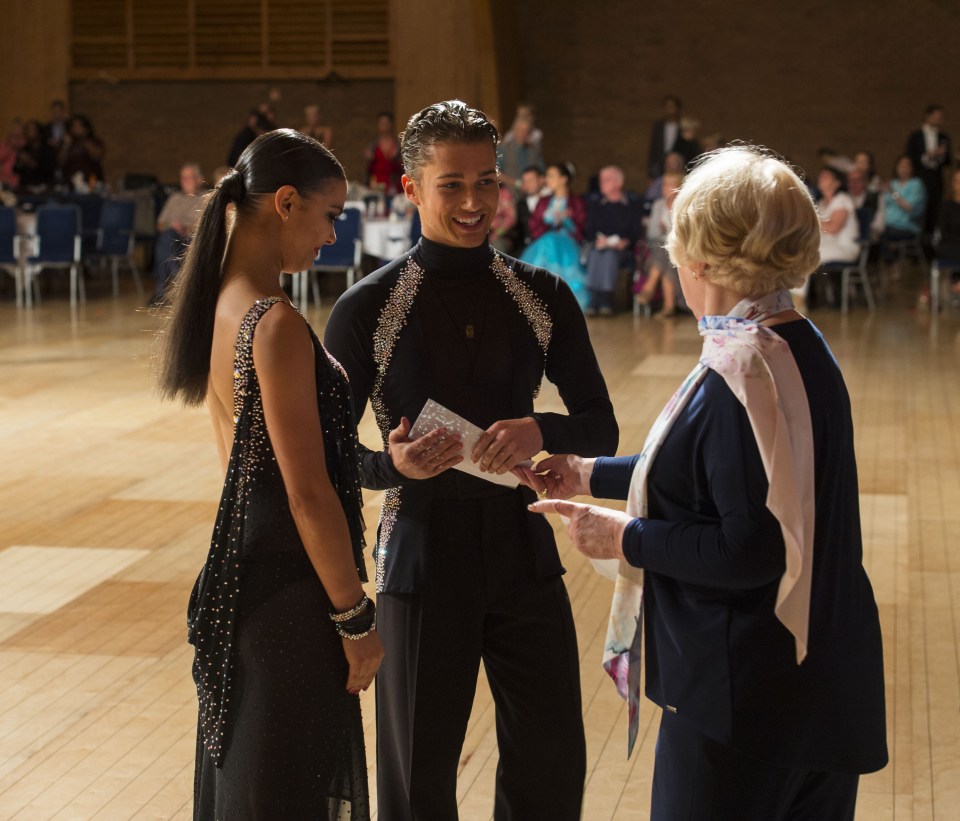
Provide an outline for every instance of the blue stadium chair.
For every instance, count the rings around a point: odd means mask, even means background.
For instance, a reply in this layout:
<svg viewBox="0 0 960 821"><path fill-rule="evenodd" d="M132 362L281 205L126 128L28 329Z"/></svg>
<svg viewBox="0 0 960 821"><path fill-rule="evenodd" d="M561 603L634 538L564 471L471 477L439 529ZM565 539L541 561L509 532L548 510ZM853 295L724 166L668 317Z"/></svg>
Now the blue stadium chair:
<svg viewBox="0 0 960 821"><path fill-rule="evenodd" d="M81 217L80 232L82 241L81 246L82 257L86 259L95 255L97 249L98 233L100 225L102 209L105 201L103 196L96 194L89 194L69 193L64 196L63 200L64 204L75 204L80 210Z"/></svg>
<svg viewBox="0 0 960 821"><path fill-rule="evenodd" d="M27 308L32 305L33 285L42 270L52 268L67 268L70 272L70 291L71 307L76 308L78 298L85 299L84 284L80 267L81 255L81 214L79 206L71 205L45 205L37 210L37 222L34 240L34 253L27 258L24 281Z"/></svg>
<svg viewBox="0 0 960 821"><path fill-rule="evenodd" d="M17 232L15 209L8 207L0 207L0 269L12 276L15 282L16 303L19 308L23 303L23 275L20 256L20 238Z"/></svg>
<svg viewBox="0 0 960 821"><path fill-rule="evenodd" d="M348 289L354 284L357 272L361 267L362 245L361 235L362 225L362 214L360 208L346 207L336 222L335 228L337 237L334 244L322 248L312 267L308 271L298 274L294 284L294 296L301 311L305 311L308 303L308 289L312 288L315 301L320 304L319 288L316 276L316 272L345 271Z"/></svg>
<svg viewBox="0 0 960 821"><path fill-rule="evenodd" d="M138 295L143 295L143 289L139 272L134 255L136 204L131 200L108 199L103 204L100 219L100 227L97 234L96 253L102 263L108 259L111 263L113 290L114 297L119 296L119 266L121 261L126 263L132 274Z"/></svg>

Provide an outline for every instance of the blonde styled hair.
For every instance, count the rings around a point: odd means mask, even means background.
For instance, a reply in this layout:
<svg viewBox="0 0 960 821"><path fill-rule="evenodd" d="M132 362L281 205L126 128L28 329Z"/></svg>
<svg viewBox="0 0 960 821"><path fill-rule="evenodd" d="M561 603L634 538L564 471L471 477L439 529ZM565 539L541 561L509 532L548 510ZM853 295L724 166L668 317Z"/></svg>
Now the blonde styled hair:
<svg viewBox="0 0 960 821"><path fill-rule="evenodd" d="M747 297L757 297L780 289L799 286L819 265L821 225L809 191L794 171L772 153L754 146L738 145L716 150L704 156L685 178L673 206L673 226L665 245L674 265L704 262L711 266L705 275L709 281Z"/></svg>

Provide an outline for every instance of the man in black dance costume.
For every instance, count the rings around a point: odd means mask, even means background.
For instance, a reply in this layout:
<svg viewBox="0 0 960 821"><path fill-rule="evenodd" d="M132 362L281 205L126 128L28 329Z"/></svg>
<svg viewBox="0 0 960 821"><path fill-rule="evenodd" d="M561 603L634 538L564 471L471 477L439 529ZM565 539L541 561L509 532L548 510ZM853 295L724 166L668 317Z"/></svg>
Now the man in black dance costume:
<svg viewBox="0 0 960 821"><path fill-rule="evenodd" d="M500 479L540 451L589 455L614 454L619 432L580 308L568 286L558 277L493 251L486 238L498 204L497 130L482 113L457 100L432 105L411 118L401 139L405 194L420 211L424 236L412 251L356 284L336 303L326 327L325 344L349 374L358 419L370 399L383 440L383 450L363 453L363 485L385 491L375 554L380 634L387 652L377 681L378 813L384 821L457 819L456 774L482 659L494 698L499 752L494 817L498 819L579 819L586 761L576 633L552 529L544 518L526 511L535 494L526 487L507 487L451 468L468 459ZM426 400L433 399L486 431L469 453L456 435L441 428L413 441L407 434ZM556 384L568 414L533 412L542 377Z"/></svg>

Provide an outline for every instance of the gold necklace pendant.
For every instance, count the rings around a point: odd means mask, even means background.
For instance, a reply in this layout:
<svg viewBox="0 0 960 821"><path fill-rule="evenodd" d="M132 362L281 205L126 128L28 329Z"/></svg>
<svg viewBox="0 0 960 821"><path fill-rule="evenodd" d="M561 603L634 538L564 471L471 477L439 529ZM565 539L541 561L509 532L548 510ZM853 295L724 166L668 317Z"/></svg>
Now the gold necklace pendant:
<svg viewBox="0 0 960 821"><path fill-rule="evenodd" d="M465 331L466 337L470 339L474 338L474 325L471 323L467 323Z"/></svg>

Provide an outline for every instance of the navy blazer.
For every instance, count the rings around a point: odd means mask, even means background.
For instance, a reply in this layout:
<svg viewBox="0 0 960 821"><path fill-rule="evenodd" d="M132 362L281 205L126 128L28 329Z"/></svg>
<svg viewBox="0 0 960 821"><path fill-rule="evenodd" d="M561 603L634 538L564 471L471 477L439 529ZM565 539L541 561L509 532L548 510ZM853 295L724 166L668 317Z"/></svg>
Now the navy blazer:
<svg viewBox="0 0 960 821"><path fill-rule="evenodd" d="M647 477L648 519L634 519L623 539L627 561L645 570L644 592L646 696L716 741L772 764L818 771L861 773L881 769L887 762L881 635L877 608L869 581L863 568L857 480L849 399L839 369L818 331L806 320L779 325L774 329L790 343L808 394L813 425L816 504L809 647L806 659L797 665L794 638L773 613L779 582L786 565L780 526L765 505L768 483L746 412L718 373L710 372L666 437ZM625 499L636 457L598 459L590 485L594 496Z"/></svg>

